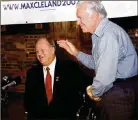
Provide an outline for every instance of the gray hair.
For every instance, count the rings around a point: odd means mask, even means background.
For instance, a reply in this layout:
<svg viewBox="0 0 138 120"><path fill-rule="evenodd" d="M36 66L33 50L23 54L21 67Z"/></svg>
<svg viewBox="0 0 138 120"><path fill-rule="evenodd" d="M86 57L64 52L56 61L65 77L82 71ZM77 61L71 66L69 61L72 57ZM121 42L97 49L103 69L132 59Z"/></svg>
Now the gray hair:
<svg viewBox="0 0 138 120"><path fill-rule="evenodd" d="M77 4L77 6L82 3L85 2L89 3L87 5L87 7L86 12L91 15L94 11L100 13L101 17L103 18L107 17L107 13L102 3L100 2L102 1L97 0L93 0L91 1L79 1Z"/></svg>

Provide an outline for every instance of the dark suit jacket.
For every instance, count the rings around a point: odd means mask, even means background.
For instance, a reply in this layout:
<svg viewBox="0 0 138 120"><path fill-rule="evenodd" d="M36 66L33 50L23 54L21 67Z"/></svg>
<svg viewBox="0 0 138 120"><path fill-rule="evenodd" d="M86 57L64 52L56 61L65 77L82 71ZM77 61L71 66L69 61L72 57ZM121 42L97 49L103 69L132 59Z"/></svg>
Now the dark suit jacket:
<svg viewBox="0 0 138 120"><path fill-rule="evenodd" d="M45 91L43 73L43 69L42 65L38 65L28 70L27 75L26 85L25 89L24 102L25 107L29 117L38 118L52 118L50 119L64 118L62 119L68 118L72 119L75 118L76 114L77 111L80 105L81 100L80 97L80 93L81 91L85 91L87 85L92 83L91 79L87 80L87 76L83 73L77 64L71 61L61 61L57 60L55 68L55 74L53 92L53 98L50 104L48 106L47 97Z"/></svg>

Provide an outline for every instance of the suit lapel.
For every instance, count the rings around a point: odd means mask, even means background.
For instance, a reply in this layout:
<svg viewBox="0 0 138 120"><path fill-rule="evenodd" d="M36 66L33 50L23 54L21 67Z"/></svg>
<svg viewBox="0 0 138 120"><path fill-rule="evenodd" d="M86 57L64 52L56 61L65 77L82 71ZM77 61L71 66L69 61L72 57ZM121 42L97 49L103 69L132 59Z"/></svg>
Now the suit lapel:
<svg viewBox="0 0 138 120"><path fill-rule="evenodd" d="M44 79L43 66L41 64L39 68L37 75L39 72L39 76L38 77L40 81L40 88L41 86L40 90L42 88L43 93L45 97L44 98L46 99L46 103L48 103L46 93L45 86Z"/></svg>
<svg viewBox="0 0 138 120"><path fill-rule="evenodd" d="M54 80L53 93L53 101L55 101L57 97L55 96L59 96L58 95L59 91L58 93L59 89L60 85L59 87L60 83L59 85L60 81L60 63L58 59L57 59L55 67Z"/></svg>

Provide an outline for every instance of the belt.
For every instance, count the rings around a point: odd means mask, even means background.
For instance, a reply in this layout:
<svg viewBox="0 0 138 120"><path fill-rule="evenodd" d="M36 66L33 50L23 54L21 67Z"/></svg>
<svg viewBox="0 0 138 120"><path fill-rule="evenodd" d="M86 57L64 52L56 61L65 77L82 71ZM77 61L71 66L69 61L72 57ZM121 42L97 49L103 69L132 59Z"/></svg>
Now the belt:
<svg viewBox="0 0 138 120"><path fill-rule="evenodd" d="M135 76L127 78L117 78L114 83L123 82L124 82L132 80L138 80L138 75Z"/></svg>

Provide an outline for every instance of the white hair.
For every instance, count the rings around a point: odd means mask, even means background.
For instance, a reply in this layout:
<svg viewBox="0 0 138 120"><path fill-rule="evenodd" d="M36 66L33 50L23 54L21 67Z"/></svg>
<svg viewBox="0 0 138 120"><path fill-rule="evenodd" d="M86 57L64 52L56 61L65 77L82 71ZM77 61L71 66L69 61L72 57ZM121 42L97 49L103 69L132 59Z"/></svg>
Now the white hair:
<svg viewBox="0 0 138 120"><path fill-rule="evenodd" d="M100 2L102 1L97 0L93 0L91 1L79 1L77 4L77 6L83 3L83 2L87 2L88 3L87 6L86 12L91 15L94 11L100 13L101 17L103 18L107 17L107 13L102 3Z"/></svg>

